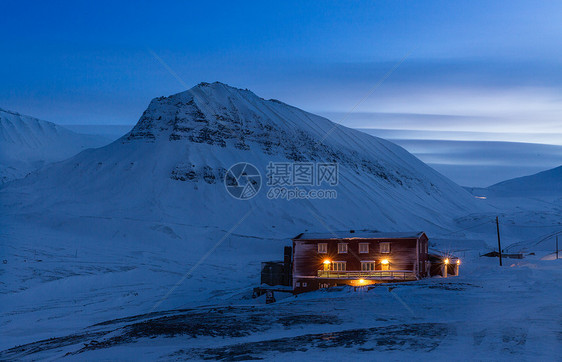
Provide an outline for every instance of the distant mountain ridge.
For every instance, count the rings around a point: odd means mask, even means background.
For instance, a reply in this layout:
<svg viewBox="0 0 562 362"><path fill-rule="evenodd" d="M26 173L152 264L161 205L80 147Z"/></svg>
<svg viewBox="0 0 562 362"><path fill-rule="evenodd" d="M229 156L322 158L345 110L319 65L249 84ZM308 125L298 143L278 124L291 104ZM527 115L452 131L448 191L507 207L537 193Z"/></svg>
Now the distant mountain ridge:
<svg viewBox="0 0 562 362"><path fill-rule="evenodd" d="M560 166L555 168L527 176L512 179L501 182L488 187L489 190L499 194L513 196L547 196L562 195L562 166Z"/></svg>
<svg viewBox="0 0 562 362"><path fill-rule="evenodd" d="M104 138L95 136L78 134L54 123L23 115L16 112L0 109L0 176L2 183L17 178L22 177L49 162L59 161L72 156L86 148L103 146L106 142Z"/></svg>

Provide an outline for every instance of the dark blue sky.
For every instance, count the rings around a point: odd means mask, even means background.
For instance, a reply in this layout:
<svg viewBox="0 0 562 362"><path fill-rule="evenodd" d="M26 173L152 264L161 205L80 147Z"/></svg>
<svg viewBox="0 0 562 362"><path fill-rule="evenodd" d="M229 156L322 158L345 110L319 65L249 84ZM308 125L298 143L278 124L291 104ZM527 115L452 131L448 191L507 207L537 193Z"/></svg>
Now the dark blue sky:
<svg viewBox="0 0 562 362"><path fill-rule="evenodd" d="M293 1L271 2L102 2L44 2L4 1L1 6L0 107L63 124L134 124L152 98L179 92L202 81L219 81L251 90L266 98L276 98L309 111L329 115L335 122L342 118L404 55L412 53L395 72L358 107L356 115L345 119L344 124L360 127L457 131L562 134L562 6L561 2L483 1L423 1L313 2ZM157 58L162 59L183 82L178 81Z"/></svg>

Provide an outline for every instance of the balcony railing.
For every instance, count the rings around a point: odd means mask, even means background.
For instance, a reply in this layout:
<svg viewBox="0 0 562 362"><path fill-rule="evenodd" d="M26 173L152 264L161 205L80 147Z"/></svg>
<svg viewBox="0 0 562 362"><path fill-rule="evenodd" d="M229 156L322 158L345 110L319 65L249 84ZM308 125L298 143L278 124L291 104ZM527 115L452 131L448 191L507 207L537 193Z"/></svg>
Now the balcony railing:
<svg viewBox="0 0 562 362"><path fill-rule="evenodd" d="M413 280L417 279L415 274L413 271L401 270L392 270L384 271L380 270L374 271L327 271L322 270L318 271L318 278L343 279L353 279L360 278L370 280Z"/></svg>

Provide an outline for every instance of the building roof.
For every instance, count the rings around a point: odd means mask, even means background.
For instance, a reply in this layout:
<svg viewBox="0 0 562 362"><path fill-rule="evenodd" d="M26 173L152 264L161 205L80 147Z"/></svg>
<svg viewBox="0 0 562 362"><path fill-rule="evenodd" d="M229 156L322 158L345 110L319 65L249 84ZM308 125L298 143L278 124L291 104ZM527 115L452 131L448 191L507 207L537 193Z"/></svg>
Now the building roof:
<svg viewBox="0 0 562 362"><path fill-rule="evenodd" d="M323 240L334 239L403 239L410 238L417 239L424 233L423 231L403 232L381 232L374 230L347 230L345 231L323 232L324 233L308 232L302 233L296 236L293 240L312 240L319 239Z"/></svg>

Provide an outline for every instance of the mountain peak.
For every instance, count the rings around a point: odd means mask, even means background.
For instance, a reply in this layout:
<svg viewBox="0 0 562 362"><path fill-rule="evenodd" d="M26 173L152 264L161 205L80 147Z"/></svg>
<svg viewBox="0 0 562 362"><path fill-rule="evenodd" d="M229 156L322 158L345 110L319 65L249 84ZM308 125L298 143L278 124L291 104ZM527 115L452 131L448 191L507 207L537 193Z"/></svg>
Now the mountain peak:
<svg viewBox="0 0 562 362"><path fill-rule="evenodd" d="M172 97L179 97L192 96L194 95L202 98L215 97L220 97L221 95L230 94L231 96L239 94L252 94L250 95L260 98L248 89L237 88L221 82L216 81L211 83L207 82L202 82L193 87L188 90L169 96Z"/></svg>
<svg viewBox="0 0 562 362"><path fill-rule="evenodd" d="M203 82L186 91L165 97L161 97L153 99L135 127L125 138L130 141L142 139L152 141L159 139L166 139L173 141L188 139L193 142L204 138L209 143L208 134L218 135L222 139L219 143L223 145L226 138L243 138L249 129L263 129L268 127L264 123L285 123L282 119L272 111L273 101L266 101L247 89L236 88L220 82L207 83ZM289 107L277 101L275 107Z"/></svg>
<svg viewBox="0 0 562 362"><path fill-rule="evenodd" d="M192 88L215 88L213 89L220 88L228 88L237 90L241 90L241 89L228 85L228 84L217 81L209 83L210 82L201 82Z"/></svg>

